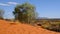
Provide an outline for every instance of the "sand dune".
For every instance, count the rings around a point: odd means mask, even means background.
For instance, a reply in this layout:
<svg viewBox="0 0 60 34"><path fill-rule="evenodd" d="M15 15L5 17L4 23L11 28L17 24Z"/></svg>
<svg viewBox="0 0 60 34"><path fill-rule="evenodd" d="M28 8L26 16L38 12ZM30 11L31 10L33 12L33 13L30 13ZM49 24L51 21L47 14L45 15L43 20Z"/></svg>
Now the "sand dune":
<svg viewBox="0 0 60 34"><path fill-rule="evenodd" d="M0 21L0 34L60 34L60 33L47 30L40 27L35 27L30 25L17 23L11 24L12 23L7 21L1 20Z"/></svg>

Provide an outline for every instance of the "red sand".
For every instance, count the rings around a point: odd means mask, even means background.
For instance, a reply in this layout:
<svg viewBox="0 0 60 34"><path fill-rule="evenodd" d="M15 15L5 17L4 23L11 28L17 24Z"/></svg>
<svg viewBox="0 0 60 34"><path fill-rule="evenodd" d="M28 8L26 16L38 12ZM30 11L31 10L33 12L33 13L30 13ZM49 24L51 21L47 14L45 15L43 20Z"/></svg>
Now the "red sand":
<svg viewBox="0 0 60 34"><path fill-rule="evenodd" d="M9 24L12 23L7 21L1 20L0 21L0 34L60 34L60 33L47 30L44 29L40 27L41 28L30 26L32 25L23 24L17 23L13 24Z"/></svg>

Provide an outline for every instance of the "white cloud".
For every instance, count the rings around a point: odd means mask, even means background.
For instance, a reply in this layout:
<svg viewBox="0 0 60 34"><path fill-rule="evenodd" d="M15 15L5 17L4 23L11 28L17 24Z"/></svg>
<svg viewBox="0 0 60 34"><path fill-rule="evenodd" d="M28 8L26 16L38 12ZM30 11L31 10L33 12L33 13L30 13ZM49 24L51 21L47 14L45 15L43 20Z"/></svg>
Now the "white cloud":
<svg viewBox="0 0 60 34"><path fill-rule="evenodd" d="M18 4L20 3L14 2L8 2L6 3L0 3L0 6L9 6Z"/></svg>
<svg viewBox="0 0 60 34"><path fill-rule="evenodd" d="M10 4L15 5L20 3L14 2L8 2L8 4Z"/></svg>
<svg viewBox="0 0 60 34"><path fill-rule="evenodd" d="M0 3L0 6L11 6L8 4Z"/></svg>

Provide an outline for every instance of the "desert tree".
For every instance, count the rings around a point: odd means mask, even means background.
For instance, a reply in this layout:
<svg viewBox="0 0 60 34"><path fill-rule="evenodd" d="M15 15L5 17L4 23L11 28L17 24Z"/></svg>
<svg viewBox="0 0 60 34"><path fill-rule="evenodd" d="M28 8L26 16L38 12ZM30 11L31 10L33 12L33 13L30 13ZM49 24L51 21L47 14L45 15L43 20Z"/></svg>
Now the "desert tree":
<svg viewBox="0 0 60 34"><path fill-rule="evenodd" d="M3 19L4 14L4 10L0 9L0 19Z"/></svg>
<svg viewBox="0 0 60 34"><path fill-rule="evenodd" d="M36 18L36 13L35 8L36 10L35 6L34 6L29 3L24 3L20 5L18 5L16 6L13 13L15 15L15 19L21 21L29 23Z"/></svg>

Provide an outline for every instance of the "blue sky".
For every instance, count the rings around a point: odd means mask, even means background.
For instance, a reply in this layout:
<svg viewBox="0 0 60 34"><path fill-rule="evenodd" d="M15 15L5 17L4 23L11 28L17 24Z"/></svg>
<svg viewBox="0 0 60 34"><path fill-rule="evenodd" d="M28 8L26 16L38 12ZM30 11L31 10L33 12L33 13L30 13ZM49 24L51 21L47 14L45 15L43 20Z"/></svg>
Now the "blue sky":
<svg viewBox="0 0 60 34"><path fill-rule="evenodd" d="M13 12L16 5L17 4L21 4L28 1L30 3L36 7L36 12L38 13L38 17L42 17L55 18L60 18L60 0L0 0L0 9L6 10L5 11L4 18L14 18L13 13L11 12Z"/></svg>

